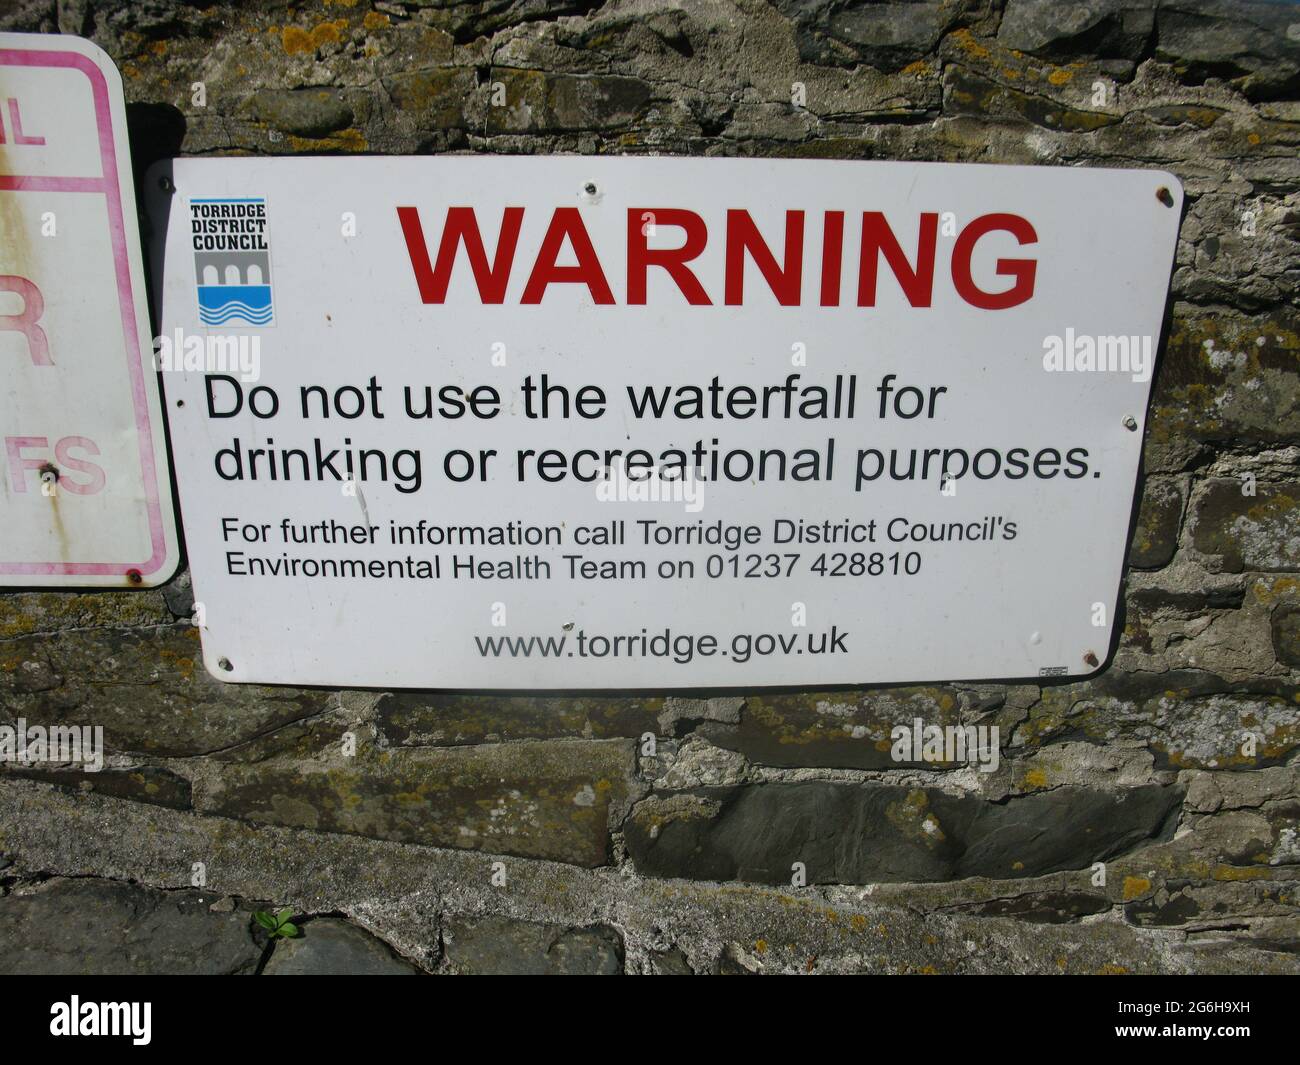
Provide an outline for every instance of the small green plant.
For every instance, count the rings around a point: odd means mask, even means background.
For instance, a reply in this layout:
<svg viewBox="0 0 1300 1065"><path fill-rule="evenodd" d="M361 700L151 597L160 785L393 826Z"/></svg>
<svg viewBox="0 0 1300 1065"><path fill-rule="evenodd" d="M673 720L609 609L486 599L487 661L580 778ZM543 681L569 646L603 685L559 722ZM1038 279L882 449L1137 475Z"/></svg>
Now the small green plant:
<svg viewBox="0 0 1300 1065"><path fill-rule="evenodd" d="M299 934L299 928L291 922L292 910L287 908L280 911L278 915L273 915L264 911L256 911L253 916L256 922L267 930L270 939L283 938L292 938Z"/></svg>

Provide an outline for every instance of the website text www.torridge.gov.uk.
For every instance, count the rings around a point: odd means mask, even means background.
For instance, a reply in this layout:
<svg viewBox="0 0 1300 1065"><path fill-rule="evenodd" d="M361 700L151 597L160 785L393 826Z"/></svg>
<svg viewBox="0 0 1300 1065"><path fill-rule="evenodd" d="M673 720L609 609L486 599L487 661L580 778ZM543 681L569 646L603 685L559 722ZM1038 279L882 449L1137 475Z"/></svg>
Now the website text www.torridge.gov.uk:
<svg viewBox="0 0 1300 1065"><path fill-rule="evenodd" d="M721 656L738 663L747 662L750 658L777 655L817 655L846 653L848 633L833 625L829 631L782 633L738 633L727 642L712 634L674 633L667 628L652 635L644 628L638 634L594 635L582 630L560 636L475 635L474 639L480 657L545 658L573 657L588 658L655 658L685 665L697 658Z"/></svg>

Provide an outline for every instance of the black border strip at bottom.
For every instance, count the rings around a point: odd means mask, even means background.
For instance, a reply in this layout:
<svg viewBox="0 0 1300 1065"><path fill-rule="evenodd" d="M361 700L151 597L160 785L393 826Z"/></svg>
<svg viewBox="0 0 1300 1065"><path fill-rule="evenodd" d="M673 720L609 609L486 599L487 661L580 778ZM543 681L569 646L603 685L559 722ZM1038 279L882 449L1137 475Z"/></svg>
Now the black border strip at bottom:
<svg viewBox="0 0 1300 1065"><path fill-rule="evenodd" d="M373 1055L382 1032L403 1042L426 1021L461 1019L462 1013L446 1014L447 984L435 990L416 982L277 983L270 987L229 980L197 983L166 976L136 978L56 976L5 982L6 1044L11 1053L71 1044L84 1052L111 1043L128 1054L158 1052L185 1054L268 1048L300 1058L316 1051L335 1059L353 1047ZM872 976L846 991L862 996L870 1015L864 1032L926 1033L922 1044L941 1045L951 1038L958 1048L1012 1042L1023 1050L1038 1045L1076 1052L1127 1045L1145 1054L1202 1044L1228 1056L1249 1049L1292 1046L1297 985L1282 977L1239 976L1018 979L982 978L936 988L917 980ZM50 1029L66 1030L75 1002L79 1026L112 1013L99 1008L104 1003L135 1003L138 1022L148 1002L148 1043L140 1044L130 1035L55 1035ZM485 1018L508 1009L510 1030L523 1031L530 1012L553 1034L560 1018L544 994L532 1005L527 998L513 997L507 1007L498 999L478 997L468 1016ZM786 1012L781 1024L797 1044L819 1035ZM611 1003L615 1032L628 1018L626 990ZM788 986L781 1005L798 1004ZM500 1029L481 1029L491 1045ZM590 1026L591 1014L583 1010L582 1026ZM653 1014L632 1024L654 1023ZM131 1016L122 1008L113 1016Z"/></svg>

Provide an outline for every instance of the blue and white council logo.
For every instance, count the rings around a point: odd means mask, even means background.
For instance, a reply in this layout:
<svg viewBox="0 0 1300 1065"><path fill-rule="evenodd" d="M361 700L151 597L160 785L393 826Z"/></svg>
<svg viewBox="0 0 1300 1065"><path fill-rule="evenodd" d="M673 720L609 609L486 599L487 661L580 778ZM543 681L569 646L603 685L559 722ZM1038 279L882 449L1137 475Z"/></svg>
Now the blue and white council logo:
<svg viewBox="0 0 1300 1065"><path fill-rule="evenodd" d="M194 251L200 323L207 326L223 326L235 321L254 326L273 325L272 284L265 198L194 199L190 201L192 244Z"/></svg>

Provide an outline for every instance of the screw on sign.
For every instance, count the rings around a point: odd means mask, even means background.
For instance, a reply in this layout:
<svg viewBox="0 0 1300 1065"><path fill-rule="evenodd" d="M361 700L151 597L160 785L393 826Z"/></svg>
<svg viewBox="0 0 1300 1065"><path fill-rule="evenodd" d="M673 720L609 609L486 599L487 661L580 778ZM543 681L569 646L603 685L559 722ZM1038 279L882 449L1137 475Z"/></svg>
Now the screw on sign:
<svg viewBox="0 0 1300 1065"><path fill-rule="evenodd" d="M107 56L90 42L69 36L0 34L0 382L0 486L5 532L0 544L0 584L15 586L103 586L131 588L155 586L172 576L178 556L166 452L147 312L120 76Z"/></svg>

